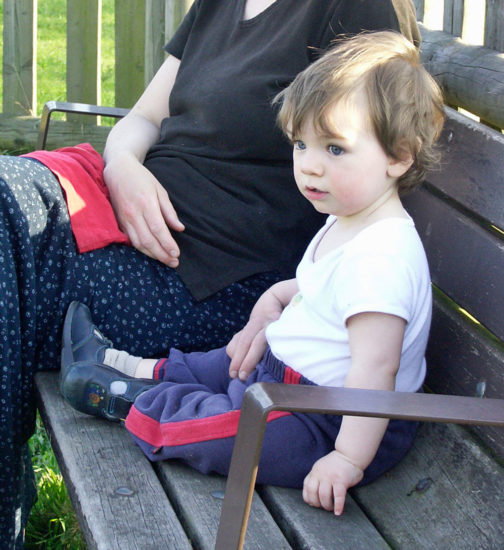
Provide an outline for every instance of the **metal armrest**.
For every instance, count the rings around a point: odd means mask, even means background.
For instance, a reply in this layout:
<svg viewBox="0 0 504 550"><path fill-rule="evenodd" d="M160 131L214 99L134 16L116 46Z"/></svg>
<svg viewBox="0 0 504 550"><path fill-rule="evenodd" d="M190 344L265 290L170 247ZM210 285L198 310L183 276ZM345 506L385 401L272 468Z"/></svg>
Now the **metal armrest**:
<svg viewBox="0 0 504 550"><path fill-rule="evenodd" d="M129 109L114 107L106 107L80 103L53 101L49 101L44 105L40 121L39 133L37 143L37 149L45 149L51 116L53 112L62 112L103 116L121 118L129 112Z"/></svg>
<svg viewBox="0 0 504 550"><path fill-rule="evenodd" d="M235 442L215 548L220 549L242 549L250 509L268 414L273 411L291 411L324 414L349 415L450 423L504 426L504 399L488 399L443 395L311 386L258 383L251 386L246 392L243 400L238 431Z"/></svg>

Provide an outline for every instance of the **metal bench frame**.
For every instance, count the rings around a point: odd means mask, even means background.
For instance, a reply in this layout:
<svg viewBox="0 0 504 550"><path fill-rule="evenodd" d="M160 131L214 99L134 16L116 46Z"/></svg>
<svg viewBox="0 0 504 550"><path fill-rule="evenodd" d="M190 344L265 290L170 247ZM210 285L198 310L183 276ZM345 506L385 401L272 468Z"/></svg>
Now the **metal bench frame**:
<svg viewBox="0 0 504 550"><path fill-rule="evenodd" d="M219 550L241 549L243 546L268 414L273 411L288 411L308 413L360 416L462 424L504 426L504 399L487 399L471 397L343 388L258 383L251 386L245 393L228 478L215 548Z"/></svg>

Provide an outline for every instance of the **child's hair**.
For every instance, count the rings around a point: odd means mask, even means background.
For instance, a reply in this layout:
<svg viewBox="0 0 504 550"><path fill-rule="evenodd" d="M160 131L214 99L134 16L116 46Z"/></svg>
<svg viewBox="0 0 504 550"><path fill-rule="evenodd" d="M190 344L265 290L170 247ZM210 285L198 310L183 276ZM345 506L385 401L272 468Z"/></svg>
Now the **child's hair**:
<svg viewBox="0 0 504 550"><path fill-rule="evenodd" d="M274 99L274 103L282 103L278 116L278 122L283 131L293 140L299 135L307 119L313 120L314 127L322 133L330 135L334 133L329 124L328 114L332 106L342 101L350 105L363 95L367 100L371 128L387 155L399 160L410 154L414 161L412 166L398 181L398 188L400 192L413 188L423 180L426 172L439 159L435 145L444 123L444 108L442 94L437 84L421 64L417 49L399 33L389 31L363 33L340 41L319 59L296 77L293 82Z"/></svg>

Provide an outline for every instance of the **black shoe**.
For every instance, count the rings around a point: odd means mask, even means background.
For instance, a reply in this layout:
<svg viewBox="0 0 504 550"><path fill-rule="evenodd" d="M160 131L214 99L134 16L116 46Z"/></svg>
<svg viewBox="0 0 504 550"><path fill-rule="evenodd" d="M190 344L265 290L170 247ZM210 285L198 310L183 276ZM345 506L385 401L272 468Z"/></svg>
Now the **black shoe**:
<svg viewBox="0 0 504 550"><path fill-rule="evenodd" d="M102 363L107 349L112 347L112 342L105 338L94 324L93 324L90 311L87 306L76 301L73 301L68 308L64 323L62 343L63 345L61 363L62 371L71 364L80 361L88 361Z"/></svg>
<svg viewBox="0 0 504 550"><path fill-rule="evenodd" d="M125 418L131 406L138 395L144 391L159 383L159 380L132 378L102 363L106 349L112 347L112 343L104 337L92 322L91 315L88 308L78 302L71 302L64 323L61 361L60 390L62 394L72 407L81 412L95 416L117 421Z"/></svg>
<svg viewBox="0 0 504 550"><path fill-rule="evenodd" d="M133 378L123 374L114 369L102 364L82 361L70 365L66 370L65 376L61 379L60 388L62 395L73 408L84 413L114 421L124 420L138 395L158 384L158 380Z"/></svg>

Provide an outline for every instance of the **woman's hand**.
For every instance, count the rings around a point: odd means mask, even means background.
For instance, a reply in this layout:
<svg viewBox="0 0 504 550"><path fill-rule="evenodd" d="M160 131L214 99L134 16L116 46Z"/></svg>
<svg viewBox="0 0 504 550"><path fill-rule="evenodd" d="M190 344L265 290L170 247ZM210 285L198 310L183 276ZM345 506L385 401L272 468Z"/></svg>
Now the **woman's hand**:
<svg viewBox="0 0 504 550"><path fill-rule="evenodd" d="M228 355L231 359L229 373L232 378L238 377L245 381L261 359L267 347L265 332L268 325L279 318L283 310L298 289L296 279L278 282L268 289L259 299L253 308L248 322L242 330L233 336L226 349Z"/></svg>
<svg viewBox="0 0 504 550"><path fill-rule="evenodd" d="M347 490L361 481L363 477L363 470L357 465L352 462L343 454L335 450L320 459L313 465L312 469L305 479L303 489L303 498L306 503L315 507L321 507L329 511L334 511L334 515L340 515L343 511Z"/></svg>
<svg viewBox="0 0 504 550"><path fill-rule="evenodd" d="M145 254L158 260L172 267L177 267L180 251L170 231L184 231L184 226L179 220L166 191L157 180L138 160L134 155L123 153L107 163L104 173L104 177L110 193L111 200L120 228L125 232L132 242L133 246Z"/></svg>
<svg viewBox="0 0 504 550"><path fill-rule="evenodd" d="M103 156L105 161L104 178L110 193L112 204L120 227L128 236L135 247L147 255L175 268L178 264L179 249L170 231L183 231L185 226L180 222L165 190L158 181L143 165L147 151L158 140L162 120L169 116L169 99L181 61L172 56L168 56L140 98L128 114L114 126L109 134Z"/></svg>

